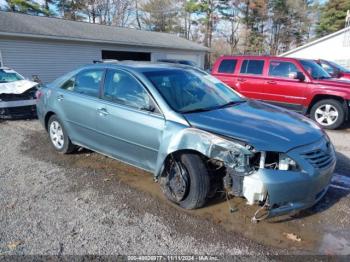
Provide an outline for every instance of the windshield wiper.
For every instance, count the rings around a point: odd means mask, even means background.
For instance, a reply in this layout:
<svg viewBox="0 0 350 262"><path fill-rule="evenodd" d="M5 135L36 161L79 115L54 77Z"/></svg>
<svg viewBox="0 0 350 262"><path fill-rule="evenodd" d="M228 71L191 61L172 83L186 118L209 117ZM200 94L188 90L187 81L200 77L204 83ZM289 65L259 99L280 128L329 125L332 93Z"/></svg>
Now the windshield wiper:
<svg viewBox="0 0 350 262"><path fill-rule="evenodd" d="M185 111L181 113L187 114L188 113L192 113L205 112L214 110L222 108L227 107L238 104L245 102L247 101L245 100L241 100L237 101L231 101L225 104L217 106L206 108L201 108Z"/></svg>
<svg viewBox="0 0 350 262"><path fill-rule="evenodd" d="M237 101L231 101L218 107L219 108L223 108L239 104L246 102L246 100L241 100Z"/></svg>
<svg viewBox="0 0 350 262"><path fill-rule="evenodd" d="M209 108L200 108L186 111L180 112L184 114L192 113L205 112L210 111L217 108L218 107L211 107Z"/></svg>

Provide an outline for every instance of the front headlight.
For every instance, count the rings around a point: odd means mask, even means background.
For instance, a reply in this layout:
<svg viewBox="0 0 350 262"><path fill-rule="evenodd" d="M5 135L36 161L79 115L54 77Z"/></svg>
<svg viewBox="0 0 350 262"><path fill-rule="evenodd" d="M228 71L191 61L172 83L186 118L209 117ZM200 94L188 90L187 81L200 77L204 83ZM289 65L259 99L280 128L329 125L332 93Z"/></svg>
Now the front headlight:
<svg viewBox="0 0 350 262"><path fill-rule="evenodd" d="M295 161L284 153L274 152L261 152L260 164L259 167L262 168L279 170L284 171L298 171L299 169L298 165L297 165L296 161Z"/></svg>
<svg viewBox="0 0 350 262"><path fill-rule="evenodd" d="M280 153L279 156L279 160L278 169L283 171L287 171L289 170L294 171L298 170L298 168L296 162L292 159L286 155Z"/></svg>

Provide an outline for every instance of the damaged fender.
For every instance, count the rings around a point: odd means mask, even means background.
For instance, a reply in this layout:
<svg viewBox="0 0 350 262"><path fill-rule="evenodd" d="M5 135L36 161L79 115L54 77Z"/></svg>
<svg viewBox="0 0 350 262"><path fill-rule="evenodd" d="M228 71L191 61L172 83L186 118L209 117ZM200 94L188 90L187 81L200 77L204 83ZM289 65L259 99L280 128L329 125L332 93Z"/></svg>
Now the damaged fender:
<svg viewBox="0 0 350 262"><path fill-rule="evenodd" d="M253 153L243 145L237 142L232 141L199 129L193 128L185 128L177 124L168 122L164 132L163 143L160 148L155 171L155 178L158 178L161 174L163 170L165 161L168 155L181 150L192 150L198 152L211 159L222 161L227 167L234 168L238 171L245 172L245 159Z"/></svg>

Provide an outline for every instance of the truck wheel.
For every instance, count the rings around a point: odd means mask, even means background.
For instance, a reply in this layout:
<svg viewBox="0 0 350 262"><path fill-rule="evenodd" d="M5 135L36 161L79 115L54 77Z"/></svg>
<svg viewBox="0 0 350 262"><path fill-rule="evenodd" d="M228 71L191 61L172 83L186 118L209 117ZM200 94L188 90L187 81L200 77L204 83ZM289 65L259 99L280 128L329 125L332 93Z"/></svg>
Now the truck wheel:
<svg viewBox="0 0 350 262"><path fill-rule="evenodd" d="M205 203L210 189L210 178L207 169L199 155L191 153L186 153L177 157L173 156L166 165L164 172L160 179L160 183L162 190L168 199L186 209L194 209L202 207Z"/></svg>
<svg viewBox="0 0 350 262"><path fill-rule="evenodd" d="M76 148L76 147L71 141L68 136L66 131L60 120L58 119L56 115L52 115L49 120L48 123L48 130L51 143L56 151L63 154L67 154L73 152Z"/></svg>
<svg viewBox="0 0 350 262"><path fill-rule="evenodd" d="M343 123L345 119L345 115L344 108L341 102L338 101L333 99L326 99L318 102L312 107L311 112L311 118L315 121L321 126L326 129L335 129L341 126Z"/></svg>

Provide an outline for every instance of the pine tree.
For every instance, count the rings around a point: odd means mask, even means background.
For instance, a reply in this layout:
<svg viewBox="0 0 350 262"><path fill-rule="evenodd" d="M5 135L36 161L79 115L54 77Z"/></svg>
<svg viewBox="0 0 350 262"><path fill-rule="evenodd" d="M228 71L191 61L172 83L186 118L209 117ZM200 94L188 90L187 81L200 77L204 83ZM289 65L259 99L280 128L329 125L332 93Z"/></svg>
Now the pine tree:
<svg viewBox="0 0 350 262"><path fill-rule="evenodd" d="M345 24L345 21L347 10L350 10L350 0L329 0L325 5L321 7L321 13L320 20L316 30L318 38L328 34L329 34L344 28Z"/></svg>
<svg viewBox="0 0 350 262"><path fill-rule="evenodd" d="M44 8L41 7L38 3L34 1L22 0L6 0L6 2L8 6L9 11L15 12L19 12L28 14L37 15L41 14L42 15L47 15L48 13L48 11Z"/></svg>

